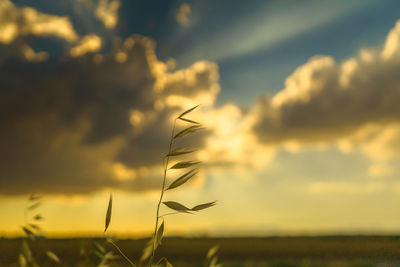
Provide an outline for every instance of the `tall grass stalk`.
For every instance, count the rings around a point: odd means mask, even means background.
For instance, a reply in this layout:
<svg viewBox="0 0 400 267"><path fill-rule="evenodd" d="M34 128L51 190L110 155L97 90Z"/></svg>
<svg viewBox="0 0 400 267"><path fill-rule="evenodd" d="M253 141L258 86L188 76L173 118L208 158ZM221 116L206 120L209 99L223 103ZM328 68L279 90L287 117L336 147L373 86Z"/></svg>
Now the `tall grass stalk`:
<svg viewBox="0 0 400 267"><path fill-rule="evenodd" d="M156 236L160 217L159 214L160 208L163 198L165 190L165 187L167 175L167 168L169 163L170 155L173 142L174 138L173 140L176 125L177 117L174 121L173 127L172 130L169 145L167 157L163 159L163 180L161 192L159 200L157 206L156 215L155 226L153 236ZM156 239L154 238L153 237L152 254L152 259L154 256L156 247L155 246Z"/></svg>
<svg viewBox="0 0 400 267"><path fill-rule="evenodd" d="M181 186L194 177L197 173L197 168L192 168L201 162L195 161L180 161L169 167L171 157L180 157L195 152L187 147L182 147L174 148L174 141L179 138L181 138L203 129L201 124L185 117L188 114L197 108L199 106L196 106L187 110L174 119L172 130L167 153L163 158L163 176L162 185L160 193L160 197L157 203L154 231L152 237L143 250L139 265L143 264L147 262L147 266L152 266L158 246L160 245L164 234L165 222L165 217L171 215L181 213L192 214L201 210L214 206L216 201L200 204L190 208L175 201L163 201L166 191L174 189ZM180 169L178 170L191 169L175 179L167 188L166 185L168 170L172 169ZM105 233L107 229L111 219L112 201L112 197L110 193L110 197L105 222ZM125 255L115 242L110 239L109 241L125 259L131 266L136 267L136 264ZM190 125L177 133L175 133L177 120ZM158 265L163 264L163 266L172 267L172 264L164 257L163 257L155 264ZM161 203L173 211L162 215L160 213ZM162 223L160 225L160 219L162 219Z"/></svg>

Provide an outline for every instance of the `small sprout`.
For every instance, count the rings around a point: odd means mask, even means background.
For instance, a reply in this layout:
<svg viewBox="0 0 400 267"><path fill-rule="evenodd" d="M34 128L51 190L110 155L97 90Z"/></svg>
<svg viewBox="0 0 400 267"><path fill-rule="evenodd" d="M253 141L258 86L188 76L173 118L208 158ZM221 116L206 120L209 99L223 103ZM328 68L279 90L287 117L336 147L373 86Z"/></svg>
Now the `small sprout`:
<svg viewBox="0 0 400 267"><path fill-rule="evenodd" d="M105 233L109 225L111 219L112 205L112 195L110 192L110 196L107 210L105 221L105 229L104 231Z"/></svg>

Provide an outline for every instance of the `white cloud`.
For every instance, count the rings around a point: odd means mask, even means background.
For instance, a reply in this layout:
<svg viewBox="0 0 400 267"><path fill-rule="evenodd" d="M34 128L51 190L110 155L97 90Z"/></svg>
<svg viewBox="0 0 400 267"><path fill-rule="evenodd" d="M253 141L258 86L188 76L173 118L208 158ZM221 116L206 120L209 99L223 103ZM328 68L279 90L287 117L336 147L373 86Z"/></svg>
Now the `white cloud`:
<svg viewBox="0 0 400 267"><path fill-rule="evenodd" d="M398 75L400 68L400 20L390 32L382 50L361 50L359 57L351 58L338 65L332 57L324 56L317 56L312 58L306 63L298 68L286 79L285 88L272 97L266 96L261 97L251 112L255 122L254 130L260 141L269 144L284 144L288 142L294 142L300 145L336 142L342 150L348 152L356 148L362 151L379 165L370 168L370 175L376 175L390 172L386 169L383 173L383 166L385 161L396 156L400 155L400 106L398 102L400 98L400 76Z"/></svg>

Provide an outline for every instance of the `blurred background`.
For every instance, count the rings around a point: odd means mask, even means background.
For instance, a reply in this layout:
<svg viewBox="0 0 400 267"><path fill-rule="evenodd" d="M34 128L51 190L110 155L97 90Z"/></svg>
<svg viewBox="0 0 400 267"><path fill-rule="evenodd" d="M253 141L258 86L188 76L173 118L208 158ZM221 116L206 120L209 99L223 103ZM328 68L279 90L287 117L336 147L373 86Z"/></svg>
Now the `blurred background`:
<svg viewBox="0 0 400 267"><path fill-rule="evenodd" d="M179 214L166 218L165 242L160 250L182 265L201 266L209 248L219 244L220 261L226 266L395 266L399 257L400 204L400 75L400 3L396 0L306 1L152 0L66 0L54 1L0 0L0 184L0 251L7 251L0 259L7 266L18 261L18 253L24 233L20 226L29 223L29 216L40 215L41 235L51 239L37 239L36 250L49 245L64 259L78 257L82 243L90 236L106 247L103 231L109 193L113 193L113 214L107 235L120 238L121 245L134 256L139 255L146 238L152 234L157 203L162 185L162 160L167 151L174 118L188 108L200 104L189 116L206 126L206 130L187 139L197 150L189 159L202 161L198 175L184 186L168 192L164 198L191 206L218 199L218 204L195 215ZM29 197L33 193L41 196L41 204L31 211ZM166 183L172 182L180 173L171 170ZM178 130L186 125L178 122Z"/></svg>

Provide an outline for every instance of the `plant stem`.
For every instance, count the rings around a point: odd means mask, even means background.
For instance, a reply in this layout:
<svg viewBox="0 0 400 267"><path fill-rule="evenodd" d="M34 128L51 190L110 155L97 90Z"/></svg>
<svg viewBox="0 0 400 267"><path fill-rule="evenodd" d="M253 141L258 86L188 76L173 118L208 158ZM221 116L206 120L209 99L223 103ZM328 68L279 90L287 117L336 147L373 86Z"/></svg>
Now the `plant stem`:
<svg viewBox="0 0 400 267"><path fill-rule="evenodd" d="M169 156L167 156L163 168L164 168L163 173L164 171L163 178L163 182L161 191L160 198L157 205L156 219L154 232L153 237L153 245L151 261L155 253L155 248L156 250L155 244L156 240L155 239L157 232L158 225L160 216L159 215L160 206L164 195L165 190L165 186L167 173L169 160ZM177 119L175 119L172 131L169 146L168 153L167 155L171 153L171 151L175 129ZM151 262L150 261L150 264L151 266ZM164 164L164 159L163 162Z"/></svg>
<svg viewBox="0 0 400 267"><path fill-rule="evenodd" d="M110 239L109 241L118 251L131 266L136 267L136 266L122 251L118 246L119 245L117 245Z"/></svg>

